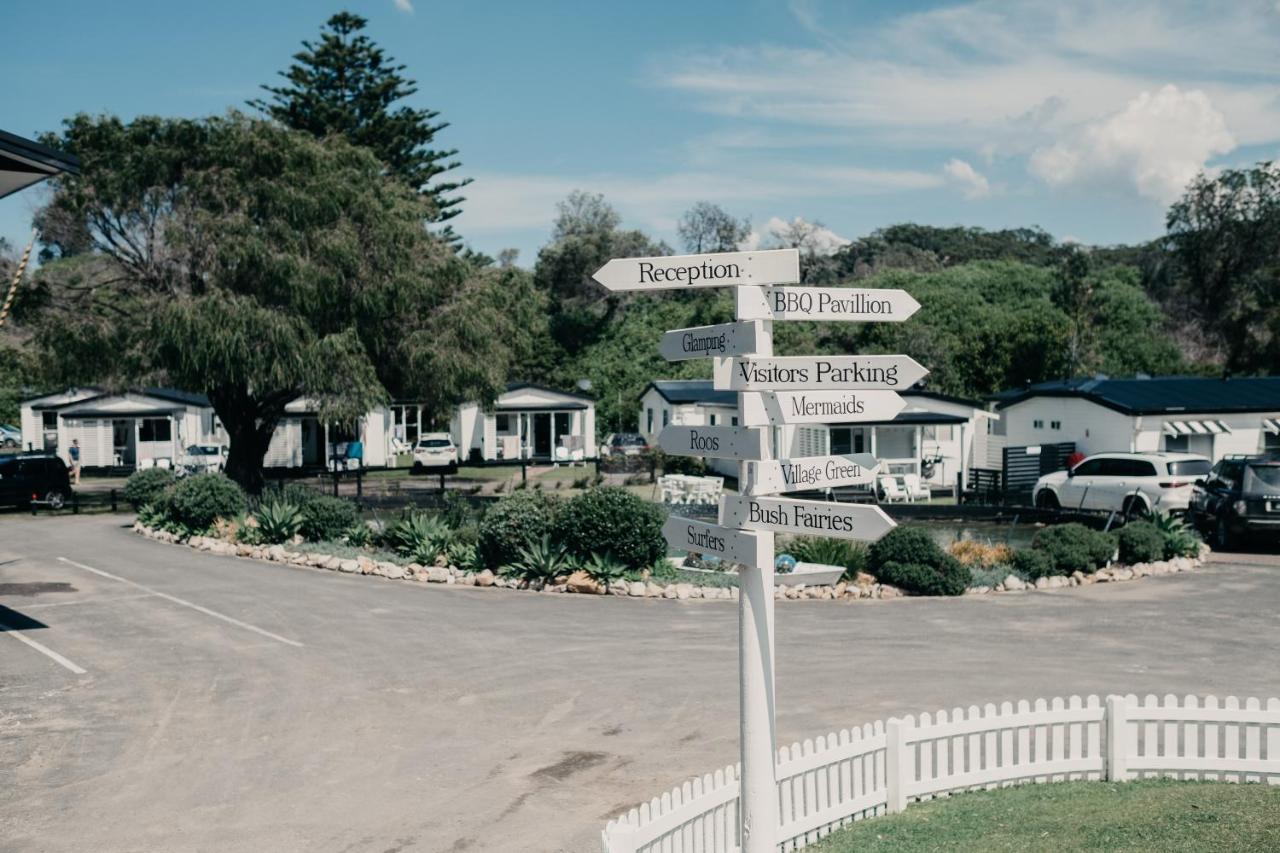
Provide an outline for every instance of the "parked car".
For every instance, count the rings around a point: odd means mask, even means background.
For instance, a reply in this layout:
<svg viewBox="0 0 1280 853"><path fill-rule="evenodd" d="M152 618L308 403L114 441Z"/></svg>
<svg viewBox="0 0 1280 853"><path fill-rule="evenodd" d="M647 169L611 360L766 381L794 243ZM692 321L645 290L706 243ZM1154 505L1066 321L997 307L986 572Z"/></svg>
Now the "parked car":
<svg viewBox="0 0 1280 853"><path fill-rule="evenodd" d="M22 438L21 432L17 427L7 424L0 424L0 447L9 448L20 447Z"/></svg>
<svg viewBox="0 0 1280 853"><path fill-rule="evenodd" d="M0 458L0 506L28 506L34 502L44 504L53 509L61 509L72 494L67 467L58 456L43 454L17 454Z"/></svg>
<svg viewBox="0 0 1280 853"><path fill-rule="evenodd" d="M226 448L219 445L191 445L185 448L185 453L178 459L178 469L190 473L204 473L221 471L225 468Z"/></svg>
<svg viewBox="0 0 1280 853"><path fill-rule="evenodd" d="M1187 510L1196 480L1207 475L1212 465L1204 456L1182 453L1103 453L1089 456L1069 471L1059 471L1040 477L1033 490L1035 506L1047 509L1072 509L1121 512L1128 516L1143 516L1155 512L1183 513Z"/></svg>
<svg viewBox="0 0 1280 853"><path fill-rule="evenodd" d="M649 448L644 436L637 433L614 433L609 438L607 444L609 455L620 455L627 456L643 454Z"/></svg>
<svg viewBox="0 0 1280 853"><path fill-rule="evenodd" d="M1210 540L1214 548L1229 550L1250 534L1267 536L1273 543L1280 542L1280 456L1231 456L1219 461L1195 487L1188 515L1191 522Z"/></svg>
<svg viewBox="0 0 1280 853"><path fill-rule="evenodd" d="M418 440L413 450L412 472L419 473L429 470L435 473L441 472L452 473L456 472L458 461L458 451L448 433L425 433Z"/></svg>

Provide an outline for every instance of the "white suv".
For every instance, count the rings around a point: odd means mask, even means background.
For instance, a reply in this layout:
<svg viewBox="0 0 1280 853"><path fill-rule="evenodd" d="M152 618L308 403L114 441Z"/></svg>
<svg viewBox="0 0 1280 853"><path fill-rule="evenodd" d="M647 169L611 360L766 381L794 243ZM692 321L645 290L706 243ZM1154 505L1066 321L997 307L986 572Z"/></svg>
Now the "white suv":
<svg viewBox="0 0 1280 853"><path fill-rule="evenodd" d="M435 471L445 469L451 472L456 470L458 459L457 449L448 433L425 433L417 441L412 451L413 455L412 470L417 473L429 469Z"/></svg>
<svg viewBox="0 0 1280 853"><path fill-rule="evenodd" d="M1035 506L1046 509L1116 511L1136 516L1157 512L1181 513L1187 510L1195 482L1209 472L1212 463L1204 456L1182 453L1101 453L1086 458L1069 471L1059 471L1040 477L1033 490Z"/></svg>

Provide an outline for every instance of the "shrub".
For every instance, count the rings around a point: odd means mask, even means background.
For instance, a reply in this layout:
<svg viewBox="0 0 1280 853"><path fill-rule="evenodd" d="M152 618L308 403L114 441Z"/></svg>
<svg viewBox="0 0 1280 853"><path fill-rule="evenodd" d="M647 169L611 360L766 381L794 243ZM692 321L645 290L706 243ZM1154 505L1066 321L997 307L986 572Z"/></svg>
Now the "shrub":
<svg viewBox="0 0 1280 853"><path fill-rule="evenodd" d="M463 571L475 571L478 567L477 551L474 545L462 542L454 541L447 546L445 553L449 564Z"/></svg>
<svg viewBox="0 0 1280 853"><path fill-rule="evenodd" d="M552 525L552 536L564 546L570 554L580 559L588 559L593 553L607 549L615 559L631 569L650 565L665 554L667 546L661 530L666 517L658 507L619 487L594 488L571 499L556 515Z"/></svg>
<svg viewBox="0 0 1280 853"><path fill-rule="evenodd" d="M1032 547L1043 552L1051 561L1053 574L1068 575L1076 571L1091 573L1104 566L1114 553L1115 545L1112 536L1089 528L1077 523L1068 523L1044 528L1037 532L1032 543Z"/></svg>
<svg viewBox="0 0 1280 853"><path fill-rule="evenodd" d="M969 566L970 577L968 586L972 588L983 587L993 588L1004 580L1011 572L1009 565L998 565L993 567Z"/></svg>
<svg viewBox="0 0 1280 853"><path fill-rule="evenodd" d="M1010 565L1012 572L1024 580L1034 581L1041 577L1046 577L1055 573L1053 562L1045 551L1032 548L1018 551L1014 553Z"/></svg>
<svg viewBox="0 0 1280 853"><path fill-rule="evenodd" d="M1164 558L1189 557L1197 556L1199 552L1200 540L1194 531L1182 518L1176 517L1168 513L1163 513L1152 517L1151 522L1161 532L1164 542Z"/></svg>
<svg viewBox="0 0 1280 853"><path fill-rule="evenodd" d="M342 536L342 540L349 545L358 548L362 548L374 544L375 535L373 530L367 523L356 523L346 530Z"/></svg>
<svg viewBox="0 0 1280 853"><path fill-rule="evenodd" d="M208 529L218 517L229 518L244 512L247 507L247 499L239 485L221 473L206 473L188 477L177 483L169 494L168 502L168 512L171 519L194 530Z"/></svg>
<svg viewBox="0 0 1280 853"><path fill-rule="evenodd" d="M947 549L950 554L955 557L964 565L972 567L989 568L996 566L1009 564L1013 557L1013 549L1003 543L992 545L969 539L961 539L952 543Z"/></svg>
<svg viewBox="0 0 1280 853"><path fill-rule="evenodd" d="M868 562L872 572L878 576L880 568L887 563L932 565L941 561L946 555L926 531L918 527L898 526L869 547Z"/></svg>
<svg viewBox="0 0 1280 853"><path fill-rule="evenodd" d="M414 512L387 529L383 542L401 554L410 557L416 562L424 564L432 564L440 554L445 552L449 545L452 537L452 532L446 523L438 517Z"/></svg>
<svg viewBox="0 0 1280 853"><path fill-rule="evenodd" d="M480 523L476 544L479 556L484 565L491 567L501 567L515 560L526 543L550 532L557 505L553 499L543 494L530 491L520 491L502 499L488 509Z"/></svg>
<svg viewBox="0 0 1280 853"><path fill-rule="evenodd" d="M174 484L175 478L170 469L150 468L136 471L128 478L123 490L123 496L137 511L146 506L158 507L166 490Z"/></svg>
<svg viewBox="0 0 1280 853"><path fill-rule="evenodd" d="M797 537L788 546L789 552L799 561L845 567L845 577L852 577L868 568L868 550L866 545L860 542L828 537Z"/></svg>
<svg viewBox="0 0 1280 853"><path fill-rule="evenodd" d="M303 510L313 501L326 495L310 487L297 483L284 484L278 483L276 484L268 484L264 489L258 503L287 503Z"/></svg>
<svg viewBox="0 0 1280 853"><path fill-rule="evenodd" d="M934 563L902 563L891 561L882 564L876 573L878 581L898 587L905 591L925 595L954 596L963 594L970 581L970 571L957 560L939 549L939 559Z"/></svg>
<svg viewBox="0 0 1280 853"><path fill-rule="evenodd" d="M704 476L707 472L707 466L705 461L700 457L673 455L667 454L659 450L656 453L658 465L664 474L674 474L694 476Z"/></svg>
<svg viewBox="0 0 1280 853"><path fill-rule="evenodd" d="M351 502L341 498L317 495L308 502L300 506L302 520L300 532L308 541L335 541L354 526L357 520L356 509Z"/></svg>
<svg viewBox="0 0 1280 853"><path fill-rule="evenodd" d="M1129 564L1151 562L1163 559L1165 554L1165 538L1161 531L1154 524L1144 521L1127 523L1118 533L1119 561Z"/></svg>
<svg viewBox="0 0 1280 853"><path fill-rule="evenodd" d="M260 504L257 513L258 535L262 542L269 544L279 544L292 539L300 530L303 520L302 511L297 505L280 500Z"/></svg>
<svg viewBox="0 0 1280 853"><path fill-rule="evenodd" d="M500 572L505 575L518 577L528 580L541 580L549 583L557 576L570 573L577 567L562 544L553 544L549 535L545 533L536 540L530 540L518 549L514 560L500 568Z"/></svg>

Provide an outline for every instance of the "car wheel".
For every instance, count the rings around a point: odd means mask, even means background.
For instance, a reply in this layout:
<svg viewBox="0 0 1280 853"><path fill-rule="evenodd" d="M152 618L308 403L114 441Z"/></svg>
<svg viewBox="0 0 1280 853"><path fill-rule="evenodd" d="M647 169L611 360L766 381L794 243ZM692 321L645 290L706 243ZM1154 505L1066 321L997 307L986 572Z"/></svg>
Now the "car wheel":
<svg viewBox="0 0 1280 853"><path fill-rule="evenodd" d="M416 474L422 474L424 470L423 464L419 461L415 460L412 464L411 469L411 473Z"/></svg>
<svg viewBox="0 0 1280 853"><path fill-rule="evenodd" d="M5 439L3 443L4 447L9 448L18 447L18 442L13 439Z"/></svg>
<svg viewBox="0 0 1280 853"><path fill-rule="evenodd" d="M65 495L60 491L55 489L48 492L45 497L45 502L48 507L54 510L61 510L65 505Z"/></svg>
<svg viewBox="0 0 1280 853"><path fill-rule="evenodd" d="M1150 516L1150 510L1145 501L1137 497L1132 496L1125 499L1122 510L1123 514L1126 519L1132 518L1143 519Z"/></svg>
<svg viewBox="0 0 1280 853"><path fill-rule="evenodd" d="M1214 529L1212 546L1215 550L1228 551L1232 550L1235 543L1234 538L1231 533L1230 528L1225 518L1219 517L1216 521Z"/></svg>
<svg viewBox="0 0 1280 853"><path fill-rule="evenodd" d="M1051 491L1047 489L1043 489L1035 495L1035 507L1046 510L1056 510L1060 509L1060 504L1055 494Z"/></svg>

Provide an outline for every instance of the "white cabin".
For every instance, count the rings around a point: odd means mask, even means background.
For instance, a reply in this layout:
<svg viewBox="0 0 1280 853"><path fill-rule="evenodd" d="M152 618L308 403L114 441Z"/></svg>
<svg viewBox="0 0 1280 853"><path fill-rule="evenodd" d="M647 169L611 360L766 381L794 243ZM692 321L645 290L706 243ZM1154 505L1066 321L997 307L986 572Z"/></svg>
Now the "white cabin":
<svg viewBox="0 0 1280 853"><path fill-rule="evenodd" d="M582 461L596 458L595 417L595 402L586 396L527 383L512 383L488 408L472 402L459 406L451 419L450 432L462 461L517 461L521 459L551 463Z"/></svg>

